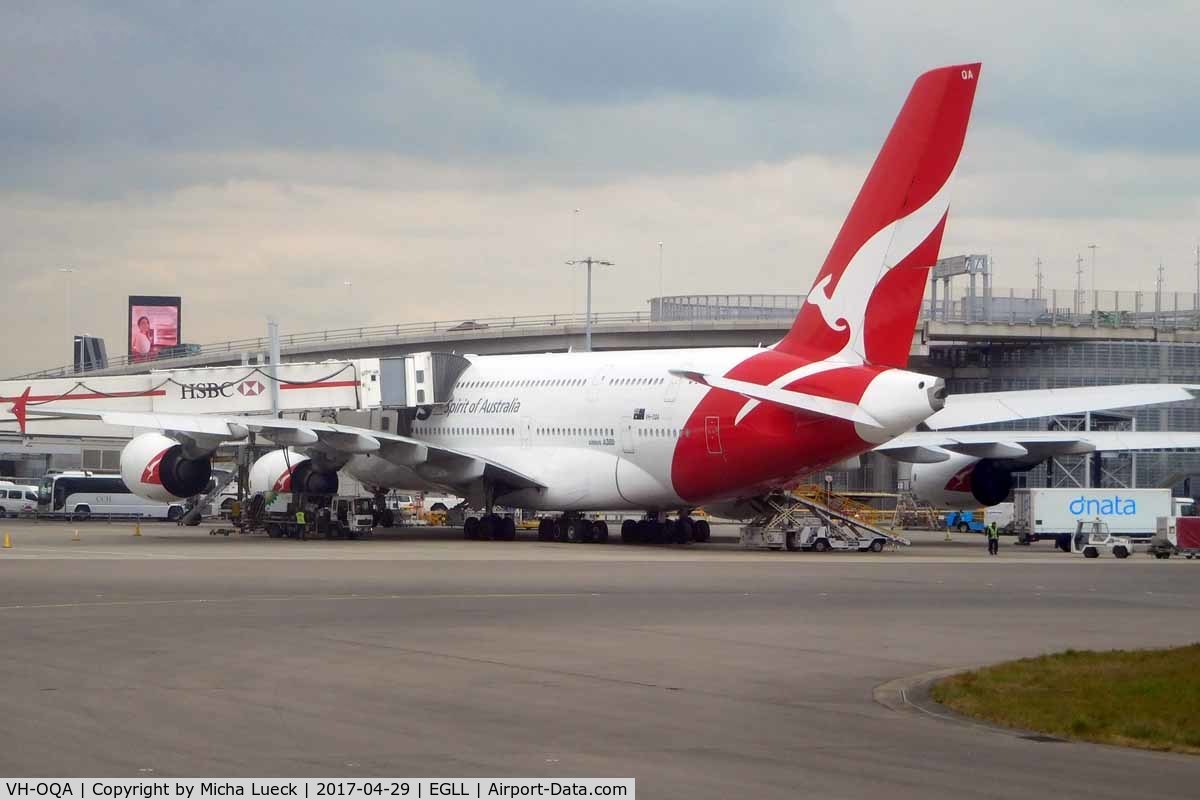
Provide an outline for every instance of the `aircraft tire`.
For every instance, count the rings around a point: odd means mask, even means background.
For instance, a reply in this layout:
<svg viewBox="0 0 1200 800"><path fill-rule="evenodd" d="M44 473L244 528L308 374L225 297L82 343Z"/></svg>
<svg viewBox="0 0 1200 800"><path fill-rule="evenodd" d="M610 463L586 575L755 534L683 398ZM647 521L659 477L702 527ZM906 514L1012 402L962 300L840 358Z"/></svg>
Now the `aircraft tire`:
<svg viewBox="0 0 1200 800"><path fill-rule="evenodd" d="M596 522L594 527L595 533L595 540L601 544L607 544L609 540L609 532L607 523L603 521Z"/></svg>
<svg viewBox="0 0 1200 800"><path fill-rule="evenodd" d="M695 520L694 524L693 541L702 543L710 541L711 535L711 528L710 523L706 520Z"/></svg>
<svg viewBox="0 0 1200 800"><path fill-rule="evenodd" d="M550 522L549 518L543 518L539 520L537 537L539 542L553 541L553 537L549 530Z"/></svg>
<svg viewBox="0 0 1200 800"><path fill-rule="evenodd" d="M464 538L468 540L475 540L479 539L479 534L480 520L476 517L467 517L464 521Z"/></svg>
<svg viewBox="0 0 1200 800"><path fill-rule="evenodd" d="M503 517L500 521L498 538L504 541L515 541L516 537L516 525L514 520L510 517Z"/></svg>
<svg viewBox="0 0 1200 800"><path fill-rule="evenodd" d="M688 517L680 517L675 524L674 536L667 539L677 544L688 544L692 542L695 532L695 526L693 521Z"/></svg>
<svg viewBox="0 0 1200 800"><path fill-rule="evenodd" d="M560 517L556 521L556 541L565 543L570 541L570 534L571 522L568 518Z"/></svg>
<svg viewBox="0 0 1200 800"><path fill-rule="evenodd" d="M655 532L657 525L653 521L643 519L636 522L637 543L645 544L646 543L653 543L656 541Z"/></svg>
<svg viewBox="0 0 1200 800"><path fill-rule="evenodd" d="M496 539L499 527L497 514L486 514L480 521L478 538L485 541Z"/></svg>
<svg viewBox="0 0 1200 800"><path fill-rule="evenodd" d="M626 519L622 522L621 531L621 541L625 544L635 544L637 541L637 521L632 519Z"/></svg>

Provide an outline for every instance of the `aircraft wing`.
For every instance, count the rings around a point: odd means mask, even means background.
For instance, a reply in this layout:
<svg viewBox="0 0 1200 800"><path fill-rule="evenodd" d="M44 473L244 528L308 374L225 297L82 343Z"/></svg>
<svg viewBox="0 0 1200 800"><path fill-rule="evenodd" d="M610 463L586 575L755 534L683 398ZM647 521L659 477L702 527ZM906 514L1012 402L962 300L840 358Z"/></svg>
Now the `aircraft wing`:
<svg viewBox="0 0 1200 800"><path fill-rule="evenodd" d="M1200 396L1200 385L1168 384L1128 384L1123 385L1069 388L1043 389L952 395L946 398L945 406L926 420L925 425L934 430L1013 421L1018 420L1190 400Z"/></svg>
<svg viewBox="0 0 1200 800"><path fill-rule="evenodd" d="M873 450L899 461L914 463L935 463L948 460L954 454L985 458L1036 463L1054 456L1075 455L1099 451L1140 451L1174 449L1200 449L1200 432L1143 432L1121 431L1068 432L1054 431L1034 432L1004 431L914 431L902 435Z"/></svg>
<svg viewBox="0 0 1200 800"><path fill-rule="evenodd" d="M114 411L90 411L44 408L29 408L23 413L34 416L97 420L110 425L158 431L198 449L212 451L222 443L244 441L252 432L278 446L312 448L334 455L375 454L398 465L416 468L434 482L458 487L483 477L512 489L545 488L541 482L512 468L477 455L410 437L328 422L231 415L195 415Z"/></svg>

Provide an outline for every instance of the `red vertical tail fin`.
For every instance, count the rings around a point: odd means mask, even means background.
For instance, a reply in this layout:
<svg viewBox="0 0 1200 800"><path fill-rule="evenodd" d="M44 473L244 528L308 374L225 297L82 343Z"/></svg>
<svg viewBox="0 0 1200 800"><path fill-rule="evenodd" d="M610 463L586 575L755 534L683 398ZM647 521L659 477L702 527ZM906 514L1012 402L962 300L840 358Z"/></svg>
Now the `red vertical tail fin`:
<svg viewBox="0 0 1200 800"><path fill-rule="evenodd" d="M776 349L812 359L836 358L901 368L906 364L929 270L937 259L948 208L947 188L961 152L980 70L980 63L937 68L918 77L855 201L793 325Z"/></svg>
<svg viewBox="0 0 1200 800"><path fill-rule="evenodd" d="M27 411L29 399L31 391L31 387L27 387L20 396L16 397L11 410L18 423L19 429L23 436L27 431Z"/></svg>

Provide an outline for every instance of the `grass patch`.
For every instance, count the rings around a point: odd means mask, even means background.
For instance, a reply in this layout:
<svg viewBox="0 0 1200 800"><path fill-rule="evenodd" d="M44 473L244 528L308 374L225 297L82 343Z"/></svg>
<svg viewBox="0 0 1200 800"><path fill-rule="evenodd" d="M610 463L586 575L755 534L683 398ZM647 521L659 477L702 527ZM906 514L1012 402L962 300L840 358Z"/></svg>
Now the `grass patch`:
<svg viewBox="0 0 1200 800"><path fill-rule="evenodd" d="M1009 726L1100 743L1200 754L1200 643L1166 650L1067 651L1052 655L1009 662L944 679L931 687L934 700L966 715Z"/></svg>

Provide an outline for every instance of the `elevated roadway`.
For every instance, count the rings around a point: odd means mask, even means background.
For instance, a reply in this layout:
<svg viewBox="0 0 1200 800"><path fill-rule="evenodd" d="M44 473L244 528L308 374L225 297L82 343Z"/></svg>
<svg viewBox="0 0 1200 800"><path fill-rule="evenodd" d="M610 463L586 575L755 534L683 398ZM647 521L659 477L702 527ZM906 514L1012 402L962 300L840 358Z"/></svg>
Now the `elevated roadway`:
<svg viewBox="0 0 1200 800"><path fill-rule="evenodd" d="M584 348L585 324L581 315L539 315L381 325L286 334L281 338L282 359L293 362L382 357L432 350L484 355L559 352ZM782 337L790 326L790 319L715 319L655 320L646 312L613 312L593 315L593 348L599 350L768 345ZM1200 342L1200 331L1193 327L1147 324L1115 326L1082 322L1032 323L1026 322L945 320L922 319L913 333L911 355L927 355L929 346L940 343L1092 341ZM175 369L263 362L269 345L265 336L205 344L192 353L148 362L128 362L122 358L111 359L108 369L88 371L86 375L125 375L145 373L149 369ZM68 368L62 367L16 376L29 379L78 375Z"/></svg>

